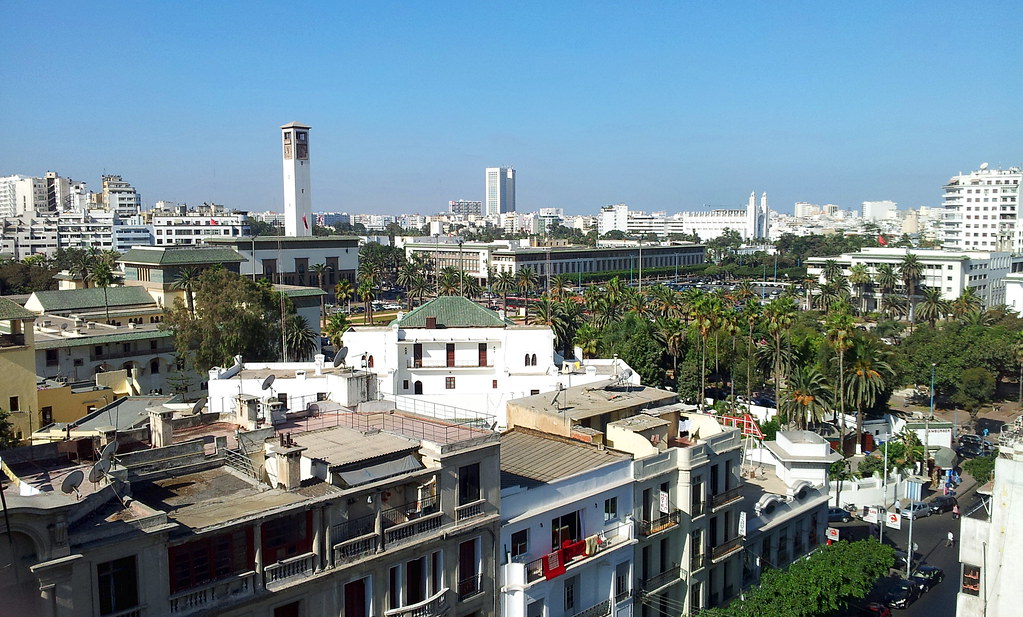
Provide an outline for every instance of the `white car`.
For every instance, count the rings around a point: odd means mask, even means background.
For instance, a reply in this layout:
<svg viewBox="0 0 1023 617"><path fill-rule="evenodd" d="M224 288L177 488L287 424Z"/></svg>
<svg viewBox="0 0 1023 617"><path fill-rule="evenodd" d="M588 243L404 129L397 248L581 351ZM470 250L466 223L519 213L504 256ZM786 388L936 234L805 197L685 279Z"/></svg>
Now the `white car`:
<svg viewBox="0 0 1023 617"><path fill-rule="evenodd" d="M922 502L912 502L908 507L901 509L901 516L906 519L912 518L914 519L930 515L931 514L929 505Z"/></svg>

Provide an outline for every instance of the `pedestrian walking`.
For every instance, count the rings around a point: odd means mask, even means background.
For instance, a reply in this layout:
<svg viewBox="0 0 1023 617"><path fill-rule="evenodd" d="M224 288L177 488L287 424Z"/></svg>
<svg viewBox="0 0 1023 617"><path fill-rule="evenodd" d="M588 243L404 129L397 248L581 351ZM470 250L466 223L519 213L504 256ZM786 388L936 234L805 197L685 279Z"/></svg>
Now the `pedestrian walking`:
<svg viewBox="0 0 1023 617"><path fill-rule="evenodd" d="M953 515L953 520L959 519L960 515L960 510L958 504L954 504L952 511Z"/></svg>
<svg viewBox="0 0 1023 617"><path fill-rule="evenodd" d="M947 536L946 547L952 547L954 544L954 536L952 531L950 529Z"/></svg>

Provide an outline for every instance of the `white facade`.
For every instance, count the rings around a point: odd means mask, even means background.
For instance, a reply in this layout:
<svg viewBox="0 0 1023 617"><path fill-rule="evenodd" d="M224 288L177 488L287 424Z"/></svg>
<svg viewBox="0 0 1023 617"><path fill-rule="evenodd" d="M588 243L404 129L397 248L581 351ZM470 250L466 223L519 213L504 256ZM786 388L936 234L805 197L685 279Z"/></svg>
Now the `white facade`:
<svg viewBox="0 0 1023 617"><path fill-rule="evenodd" d="M943 299L951 301L957 299L967 287L972 288L986 308L1007 303L1006 290L1006 278L1017 261L1007 252L868 247L857 253L843 254L836 257L818 257L807 259L807 274L823 282L823 266L828 259L834 259L843 267L843 274L848 277L851 266L861 263L866 264L872 276L876 276L878 266L887 263L897 267L908 253L915 255L923 266L923 273L918 286L941 289ZM869 303L875 301L879 290L875 289L868 302L868 310L872 310Z"/></svg>
<svg viewBox="0 0 1023 617"><path fill-rule="evenodd" d="M943 230L943 246L950 249L1007 251L1015 253L1023 253L1023 220L1019 217L1020 185L1023 173L1019 167L1012 167L1006 170L989 168L985 162L978 170L952 177L944 187L943 204L944 209Z"/></svg>
<svg viewBox="0 0 1023 617"><path fill-rule="evenodd" d="M195 245L202 244L211 237L237 237L250 235L250 230L247 213L230 210L217 204L205 204L189 210L185 204L161 208L151 212L151 218L153 241L149 244L162 245Z"/></svg>
<svg viewBox="0 0 1023 617"><path fill-rule="evenodd" d="M285 235L292 237L311 236L314 220L312 216L309 148L309 126L294 122L282 125L282 153L283 171Z"/></svg>
<svg viewBox="0 0 1023 617"><path fill-rule="evenodd" d="M598 221L598 237L602 237L607 233L615 230L627 233L628 229L629 209L627 204L618 204L603 206L600 210Z"/></svg>
<svg viewBox="0 0 1023 617"><path fill-rule="evenodd" d="M134 187L117 175L103 175L102 180L102 203L105 208L119 217L126 218L138 214L141 209L141 198Z"/></svg>
<svg viewBox="0 0 1023 617"><path fill-rule="evenodd" d="M702 240L713 239L722 236L726 230L737 231L743 239L768 238L770 234L770 212L766 193L762 194L758 205L755 193L751 193L746 209L719 209L682 212L672 215L662 212L647 213L640 211L630 211L626 204L618 204L601 207L598 220L598 238L614 229L633 235L654 234L661 237L696 233Z"/></svg>
<svg viewBox="0 0 1023 617"><path fill-rule="evenodd" d="M486 205L485 212L486 216L496 216L501 214L512 213L516 212L515 187L515 169L507 167L486 168L485 201Z"/></svg>
<svg viewBox="0 0 1023 617"><path fill-rule="evenodd" d="M887 220L896 218L897 208L897 203L889 200L883 200L881 201L866 201L862 202L862 218L867 221L872 221Z"/></svg>
<svg viewBox="0 0 1023 617"><path fill-rule="evenodd" d="M32 213L37 209L46 208L46 188L43 179L20 175L14 175L0 178L0 217L12 217L27 213Z"/></svg>

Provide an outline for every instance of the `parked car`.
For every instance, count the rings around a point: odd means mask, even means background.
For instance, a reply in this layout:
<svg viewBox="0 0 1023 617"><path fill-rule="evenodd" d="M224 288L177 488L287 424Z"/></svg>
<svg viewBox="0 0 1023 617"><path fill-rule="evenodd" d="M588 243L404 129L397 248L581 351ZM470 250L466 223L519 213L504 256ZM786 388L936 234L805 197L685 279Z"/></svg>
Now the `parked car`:
<svg viewBox="0 0 1023 617"><path fill-rule="evenodd" d="M931 513L930 507L925 502L912 502L909 506L901 509L901 514L902 518L908 519L912 518L913 519L929 516Z"/></svg>
<svg viewBox="0 0 1023 617"><path fill-rule="evenodd" d="M828 522L838 522L847 523L852 520L852 514L844 509L836 507L829 507L828 512Z"/></svg>
<svg viewBox="0 0 1023 617"><path fill-rule="evenodd" d="M902 609L906 608L919 597L919 592L917 587L913 582L903 579L894 584L885 595L884 599L884 603L887 607L892 608Z"/></svg>
<svg viewBox="0 0 1023 617"><path fill-rule="evenodd" d="M917 587L921 594L928 591L943 580L944 574L942 569L938 567L925 565L920 565L912 573L910 579Z"/></svg>
<svg viewBox="0 0 1023 617"><path fill-rule="evenodd" d="M958 442L960 446L969 445L973 445L979 448L982 444L982 440L979 435L971 434L964 434L959 437Z"/></svg>
<svg viewBox="0 0 1023 617"><path fill-rule="evenodd" d="M892 614L890 609L883 604L878 602L870 602L859 609L858 614L864 617L891 617Z"/></svg>
<svg viewBox="0 0 1023 617"><path fill-rule="evenodd" d="M940 495L931 501L930 508L931 514L938 514L951 511L957 502L956 497L949 495Z"/></svg>
<svg viewBox="0 0 1023 617"><path fill-rule="evenodd" d="M971 444L966 444L959 447L957 454L963 458L975 458L981 456L983 453L979 446Z"/></svg>

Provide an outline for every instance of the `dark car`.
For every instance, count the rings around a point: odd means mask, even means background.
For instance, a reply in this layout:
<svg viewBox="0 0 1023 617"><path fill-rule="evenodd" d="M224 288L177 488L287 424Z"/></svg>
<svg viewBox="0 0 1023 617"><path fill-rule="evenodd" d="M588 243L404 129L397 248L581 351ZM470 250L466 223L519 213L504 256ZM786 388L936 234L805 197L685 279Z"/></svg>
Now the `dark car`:
<svg viewBox="0 0 1023 617"><path fill-rule="evenodd" d="M980 436L973 434L964 434L959 437L958 441L960 446L968 445L972 445L980 448L982 444L982 440Z"/></svg>
<svg viewBox="0 0 1023 617"><path fill-rule="evenodd" d="M852 520L852 514L846 510L836 507L829 507L828 512L828 522L838 522L847 523Z"/></svg>
<svg viewBox="0 0 1023 617"><path fill-rule="evenodd" d="M900 580L891 587L884 597L884 604L890 608L903 609L908 607L914 601L918 598L919 594L918 588L914 582L907 580Z"/></svg>
<svg viewBox="0 0 1023 617"><path fill-rule="evenodd" d="M942 569L934 566L921 565L914 570L910 579L917 587L920 593L928 591L943 580L944 574Z"/></svg>
<svg viewBox="0 0 1023 617"><path fill-rule="evenodd" d="M930 510L932 514L938 514L951 511L957 502L956 498L950 495L940 495L930 502Z"/></svg>
<svg viewBox="0 0 1023 617"><path fill-rule="evenodd" d="M975 458L981 456L982 452L979 446L974 445L970 444L967 444L960 447L957 451L960 457L965 458Z"/></svg>

